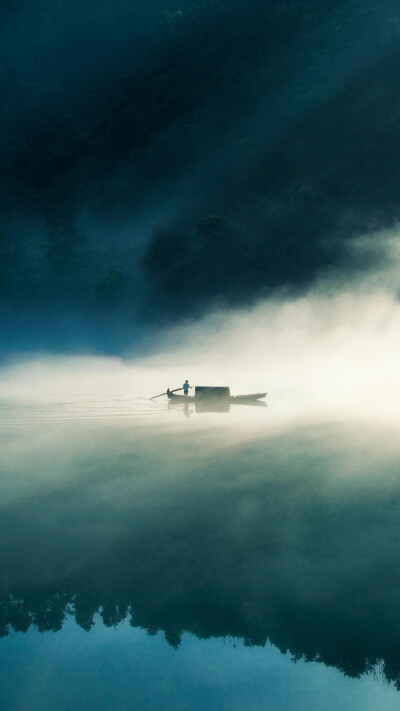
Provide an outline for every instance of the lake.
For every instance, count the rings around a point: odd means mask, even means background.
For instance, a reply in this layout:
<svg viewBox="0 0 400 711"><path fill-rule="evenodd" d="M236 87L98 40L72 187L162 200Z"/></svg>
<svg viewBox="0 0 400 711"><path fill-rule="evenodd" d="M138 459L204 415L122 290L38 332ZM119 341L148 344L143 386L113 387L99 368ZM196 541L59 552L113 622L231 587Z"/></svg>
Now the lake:
<svg viewBox="0 0 400 711"><path fill-rule="evenodd" d="M27 369L21 365L13 371L9 390L4 379L0 407L1 530L0 543L0 631L1 707L6 711L92 709L202 709L297 711L305 709L381 711L400 708L400 683L400 526L400 444L395 424L354 417L290 416L271 393L267 408L231 407L227 413L195 412L194 407L169 408L165 398L150 402L144 392L159 391L143 377L143 395L134 398L116 378L111 365L98 393L88 371L79 388L70 384L74 368L69 369L63 397L56 389L57 368L33 369L21 388L15 375Z"/></svg>

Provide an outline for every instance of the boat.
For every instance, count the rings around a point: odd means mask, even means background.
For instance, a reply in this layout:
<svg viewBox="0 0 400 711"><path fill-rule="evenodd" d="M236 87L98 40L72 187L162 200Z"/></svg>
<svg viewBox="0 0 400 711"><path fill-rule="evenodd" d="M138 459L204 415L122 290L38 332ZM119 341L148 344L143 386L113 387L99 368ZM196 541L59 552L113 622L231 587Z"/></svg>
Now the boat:
<svg viewBox="0 0 400 711"><path fill-rule="evenodd" d="M199 403L211 400L215 402L231 404L252 404L265 398L267 394L266 392L249 394L236 396L231 396L229 387L195 386L195 395L179 395L168 389L166 394L170 400L176 402Z"/></svg>

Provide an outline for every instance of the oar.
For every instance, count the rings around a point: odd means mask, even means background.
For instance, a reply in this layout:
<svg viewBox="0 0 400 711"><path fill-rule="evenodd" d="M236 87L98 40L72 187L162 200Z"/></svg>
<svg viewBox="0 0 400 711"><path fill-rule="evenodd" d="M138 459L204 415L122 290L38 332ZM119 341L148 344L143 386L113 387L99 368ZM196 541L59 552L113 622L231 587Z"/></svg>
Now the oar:
<svg viewBox="0 0 400 711"><path fill-rule="evenodd" d="M156 396L151 397L150 400L153 400L166 394L168 393L166 392L163 393Z"/></svg>
<svg viewBox="0 0 400 711"><path fill-rule="evenodd" d="M153 396L153 397L149 399L152 400L167 394L168 391L165 392L160 394L156 396ZM171 393L176 392L180 390L183 390L183 387L176 389L170 391Z"/></svg>

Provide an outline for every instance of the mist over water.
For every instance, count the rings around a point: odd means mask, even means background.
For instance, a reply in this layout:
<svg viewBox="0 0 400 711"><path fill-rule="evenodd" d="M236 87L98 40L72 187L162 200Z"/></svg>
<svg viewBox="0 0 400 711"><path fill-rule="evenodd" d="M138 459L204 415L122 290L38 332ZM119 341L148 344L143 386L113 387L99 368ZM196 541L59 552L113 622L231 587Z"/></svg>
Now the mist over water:
<svg viewBox="0 0 400 711"><path fill-rule="evenodd" d="M55 356L43 353L17 359L0 369L1 423L47 420L153 416L155 420L168 413L166 398L149 400L154 396L180 386L187 377L192 385L228 385L233 395L267 391L270 410L267 418L271 427L288 426L298 422L363 422L396 425L400 383L398 378L396 352L400 331L400 308L397 296L397 233L392 231L355 243L352 249L370 260L374 255L375 265L349 282L338 270L327 271L307 293L297 296L282 292L279 297L261 302L250 308L214 310L204 317L160 330L155 329L143 355L135 354L124 358L99 356ZM248 420L254 427L267 415L249 408L231 407L230 423ZM135 336L132 332L132 345L135 352Z"/></svg>
<svg viewBox="0 0 400 711"><path fill-rule="evenodd" d="M20 1L0 8L0 90L4 98L0 120L0 529L0 702L3 711L92 709L265 711L393 711L400 702L399 524L400 481L398 345L400 341L399 243L398 8L392 0L377 4L355 0L270 3L263 0L170 0L61 3ZM232 395L269 392L260 404L175 402L153 397L186 381L192 386L229 386Z"/></svg>
<svg viewBox="0 0 400 711"><path fill-rule="evenodd" d="M115 627L120 641L115 650L127 671L136 668L149 643L139 640L126 657L127 629L144 629L152 642L152 667L158 671L153 690L154 704L165 703L160 676L168 646L177 656L177 688L182 690L188 643L196 659L208 653L205 640L235 641L235 650L244 664L240 676L260 701L268 696L266 685L277 663L283 682L278 686L281 708L291 708L285 682L290 678L296 690L309 673L293 679L290 667L277 651L292 658L319 662L313 672L314 686L320 677L318 667L335 668L351 679L375 679L374 692L382 704L389 703L400 675L397 555L399 544L397 515L399 499L397 427L339 424L271 424L272 409L253 411L251 421L244 414L204 415L195 418L161 417L117 419L112 415L105 421L54 422L1 429L1 467L2 533L0 547L0 627L7 654L0 663L8 679L6 698L22 699L22 689L17 693L12 661L16 654L35 654L49 646L45 637L35 638L34 631L57 632L54 668L44 686L30 678L31 687L39 699L51 683L60 705L62 695L74 699L78 688L71 669L72 659L81 660L83 677L90 642L79 638L79 630L88 630L107 655L107 629ZM72 648L62 684L52 682L65 634ZM85 708L99 675L116 673L95 663L94 681L83 683ZM211 673L206 673L202 693L218 694L218 684ZM363 708L363 685L353 681L355 708ZM348 704L342 683L327 677L325 691L338 682L341 704ZM226 646L214 648L218 665L227 664ZM265 664L265 683L253 677L259 663ZM146 672L137 692L142 703L148 678ZM226 703L236 698L235 686L228 686ZM308 693L308 701L320 703L316 688ZM254 648L253 658L246 661L246 648ZM201 696L194 704L203 709Z"/></svg>
<svg viewBox="0 0 400 711"><path fill-rule="evenodd" d="M396 346L400 333L400 311L396 295L395 269L386 262L349 286L328 275L303 297L284 295L246 310L216 311L199 322L169 329L154 339L154 353L138 358L79 357L40 355L2 367L0 375L0 408L2 531L0 547L0 630L11 652L21 633L25 632L24 654L47 645L34 631L56 631L72 644L78 659L88 645L76 637L81 628L103 640L113 625L121 636L117 654L124 654L127 630L145 630L152 641L153 666L170 664L166 648L177 651L180 669L190 645L196 658L207 645L234 639L235 653L245 660L248 648L254 649L252 660L243 661L243 682L256 691L259 704L268 692L253 676L258 663L265 664L266 680L275 663L295 687L310 673L316 684L323 669L338 670L355 683L350 702L339 683L342 707L364 708L364 684L372 684L375 703L388 710L400 679L397 557L400 453L398 442ZM179 387L187 377L191 384L229 385L234 395L268 390L267 408L231 406L229 412L196 412L195 405L171 407L165 398L148 399L169 387ZM293 678L289 659L318 663ZM8 698L18 698L11 666L4 658L1 664L10 676ZM289 694L278 684L279 708L292 709ZM73 700L77 687L69 671L63 693ZM213 648L222 667L227 663L226 646ZM217 699L216 681L208 674L209 692ZM166 698L156 682L155 705ZM308 703L320 703L316 690L307 695ZM149 644L138 637L137 655ZM234 687L230 687L228 705L237 697ZM139 664L136 651L127 666ZM201 694L194 706L203 709ZM178 688L185 689L179 670Z"/></svg>

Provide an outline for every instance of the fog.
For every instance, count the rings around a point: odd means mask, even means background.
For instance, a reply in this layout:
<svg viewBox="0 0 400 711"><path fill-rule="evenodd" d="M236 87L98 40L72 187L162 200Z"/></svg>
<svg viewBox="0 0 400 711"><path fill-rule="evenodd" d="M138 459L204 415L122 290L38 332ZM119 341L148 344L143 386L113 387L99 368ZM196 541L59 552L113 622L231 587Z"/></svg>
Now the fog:
<svg viewBox="0 0 400 711"><path fill-rule="evenodd" d="M199 639L236 636L250 645L272 644L294 657L323 662L357 678L381 662L382 675L398 684L400 669L398 654L398 578L394 564L398 551L399 449L397 405L400 396L395 353L400 334L400 304L397 298L397 231L387 231L351 245L356 258L370 265L350 281L340 271L327 270L307 293L297 296L285 291L248 309L216 309L205 317L155 332L145 354L123 358L35 353L2 366L0 373L0 408L2 532L0 548L0 628L3 635L35 626L42 631L60 631L70 615L88 632L100 617L105 626L117 626L125 619L152 635L161 629L168 643L177 649L188 631ZM266 409L232 406L229 413L186 413L183 406L170 410L165 397L149 400L169 387L179 387L187 377L192 385L229 385L233 394L268 391Z"/></svg>
<svg viewBox="0 0 400 711"><path fill-rule="evenodd" d="M306 421L364 421L396 425L400 385L397 373L397 345L400 334L400 304L397 298L397 232L390 231L353 244L352 250L360 255L360 260L375 258L375 263L350 281L337 270L327 271L305 295L295 297L282 291L279 297L267 300L247 309L215 310L206 317L154 332L146 347L146 354L123 358L86 355L76 357L36 353L15 359L0 369L0 390L2 406L2 426L6 425L11 406L21 405L18 417L24 421L23 404L29 405L31 414L46 419L46 405L60 406L59 416L77 417L160 416L166 411L166 399L149 400L169 388L180 387L187 377L191 385L228 385L234 394L268 391L268 421L271 428ZM260 413L246 408L235 408L235 418L258 420ZM48 417L57 412L48 410Z"/></svg>
<svg viewBox="0 0 400 711"><path fill-rule="evenodd" d="M18 667L19 652L37 631L71 635L70 653L80 660L82 635L97 626L143 630L153 654L145 681L153 687L160 640L179 652L176 674L184 676L186 639L201 654L203 641L240 640L240 648L272 646L286 656L333 667L353 679L374 672L400 689L399 543L399 367L400 318L399 101L397 78L400 68L398 5L341 0L274 3L263 0L154 0L150 2L22 1L0 7L0 89L4 98L0 120L0 483L0 638L7 638L7 660ZM187 378L191 386L229 386L232 395L268 392L263 407L229 403L224 413L211 404L169 402L164 391L181 387ZM125 666L125 656L117 633L115 645ZM84 675L94 659L83 663Z"/></svg>

